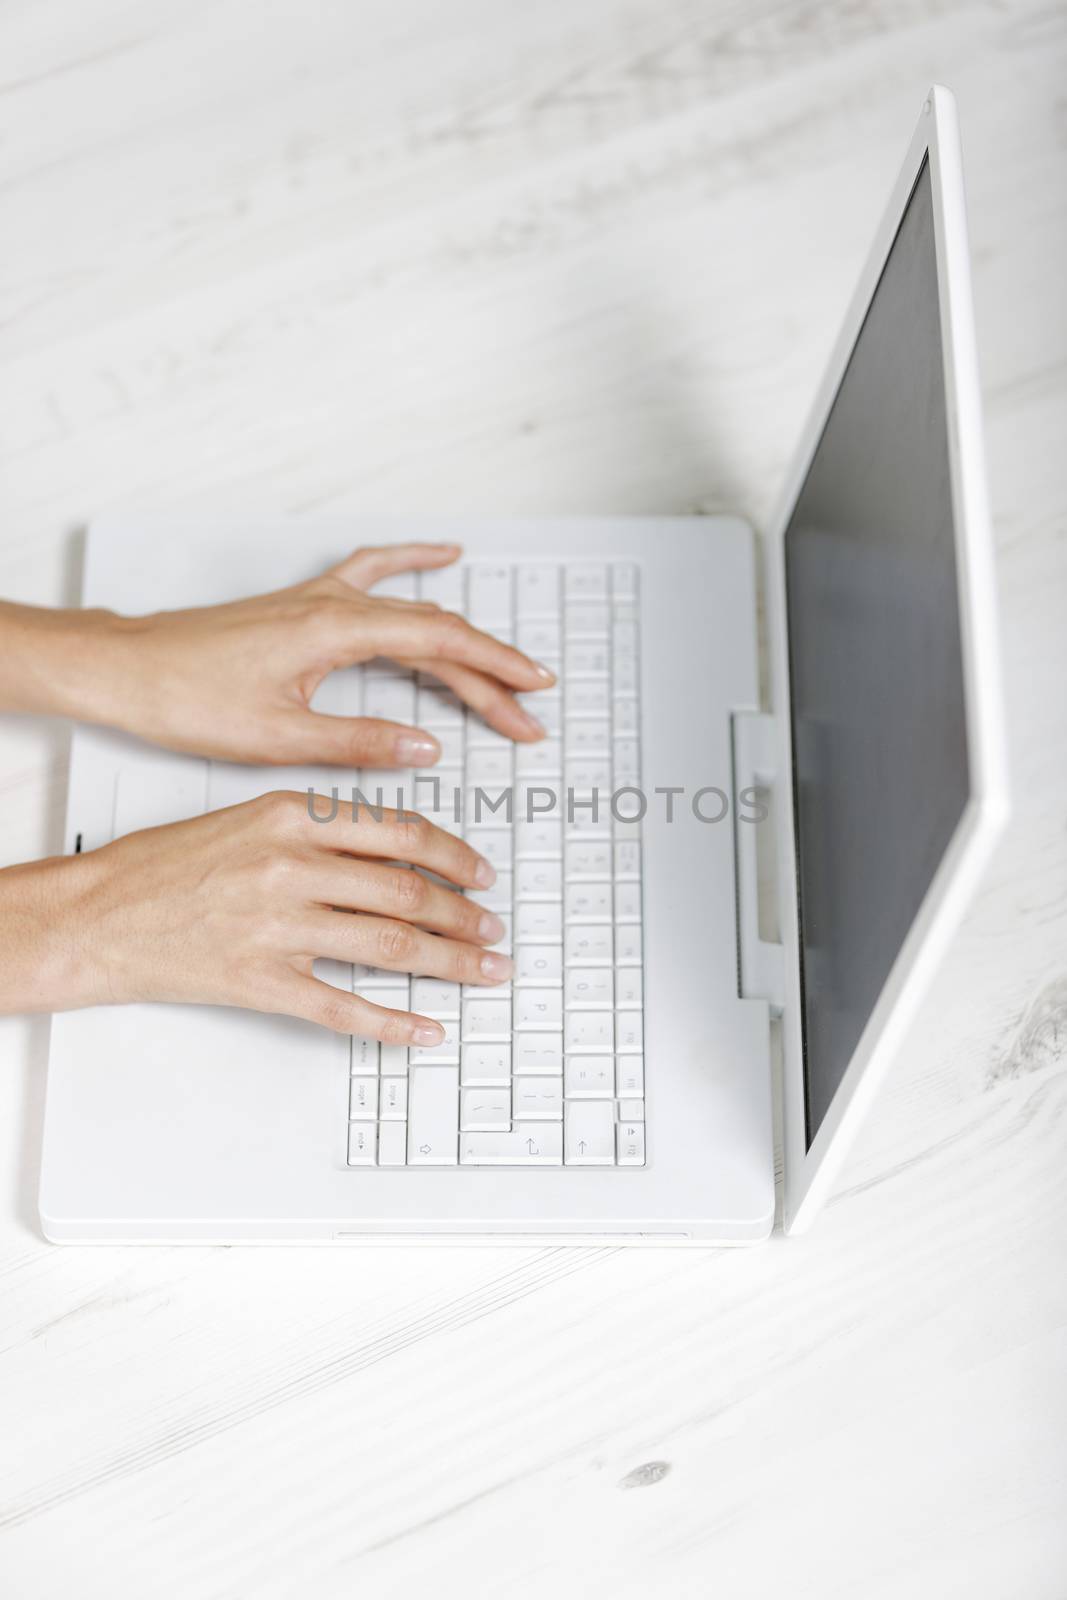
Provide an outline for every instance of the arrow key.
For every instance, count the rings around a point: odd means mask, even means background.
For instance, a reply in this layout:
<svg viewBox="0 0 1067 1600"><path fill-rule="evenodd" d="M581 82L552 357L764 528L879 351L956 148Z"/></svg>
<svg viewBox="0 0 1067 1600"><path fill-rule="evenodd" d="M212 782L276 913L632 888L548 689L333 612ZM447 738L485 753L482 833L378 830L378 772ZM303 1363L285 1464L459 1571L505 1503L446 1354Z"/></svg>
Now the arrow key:
<svg viewBox="0 0 1067 1600"><path fill-rule="evenodd" d="M613 1100L578 1100L566 1102L564 1120L566 1165L615 1165L615 1113Z"/></svg>

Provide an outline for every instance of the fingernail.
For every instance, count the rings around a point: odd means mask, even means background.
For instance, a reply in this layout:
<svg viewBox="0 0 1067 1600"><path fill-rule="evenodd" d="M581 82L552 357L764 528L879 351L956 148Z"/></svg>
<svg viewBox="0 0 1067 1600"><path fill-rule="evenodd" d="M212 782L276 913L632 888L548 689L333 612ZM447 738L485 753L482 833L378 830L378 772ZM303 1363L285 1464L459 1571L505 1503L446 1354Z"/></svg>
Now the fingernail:
<svg viewBox="0 0 1067 1600"><path fill-rule="evenodd" d="M444 1029L438 1024L418 1024L412 1030L412 1041L419 1045L434 1046L442 1042L444 1038Z"/></svg>
<svg viewBox="0 0 1067 1600"><path fill-rule="evenodd" d="M478 937L487 943L495 943L504 936L505 928L500 918L491 912L484 912L480 919L478 926Z"/></svg>
<svg viewBox="0 0 1067 1600"><path fill-rule="evenodd" d="M556 678L556 674L543 664L533 663L536 674L543 682L547 683L554 682Z"/></svg>
<svg viewBox="0 0 1067 1600"><path fill-rule="evenodd" d="M513 962L508 956L496 953L490 953L483 956L480 963L480 969L483 976L493 982L501 982L511 977L513 970Z"/></svg>
<svg viewBox="0 0 1067 1600"><path fill-rule="evenodd" d="M477 857L474 873L474 882L477 887L484 888L490 888L496 882L497 874L491 863L483 857Z"/></svg>
<svg viewBox="0 0 1067 1600"><path fill-rule="evenodd" d="M422 733L415 734L402 734L397 737L394 744L394 758L399 766L417 766L431 764L437 761L441 753L439 744L433 737Z"/></svg>
<svg viewBox="0 0 1067 1600"><path fill-rule="evenodd" d="M535 717L527 711L520 708L520 715L527 728L538 737L544 737L547 731L544 725Z"/></svg>

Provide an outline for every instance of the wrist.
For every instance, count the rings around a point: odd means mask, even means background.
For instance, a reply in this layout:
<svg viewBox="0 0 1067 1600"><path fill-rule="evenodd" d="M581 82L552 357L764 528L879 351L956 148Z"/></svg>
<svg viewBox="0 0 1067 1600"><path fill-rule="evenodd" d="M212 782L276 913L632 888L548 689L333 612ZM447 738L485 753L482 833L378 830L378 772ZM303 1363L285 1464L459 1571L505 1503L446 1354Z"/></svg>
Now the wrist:
<svg viewBox="0 0 1067 1600"><path fill-rule="evenodd" d="M0 708L122 726L124 705L134 675L127 664L132 630L130 620L103 609L55 609L0 603L0 643L4 660L0 670Z"/></svg>
<svg viewBox="0 0 1067 1600"><path fill-rule="evenodd" d="M94 853L86 856L49 858L0 870L0 1013L54 1011L107 1002L110 998L106 971L95 948L90 910L99 875L99 864Z"/></svg>

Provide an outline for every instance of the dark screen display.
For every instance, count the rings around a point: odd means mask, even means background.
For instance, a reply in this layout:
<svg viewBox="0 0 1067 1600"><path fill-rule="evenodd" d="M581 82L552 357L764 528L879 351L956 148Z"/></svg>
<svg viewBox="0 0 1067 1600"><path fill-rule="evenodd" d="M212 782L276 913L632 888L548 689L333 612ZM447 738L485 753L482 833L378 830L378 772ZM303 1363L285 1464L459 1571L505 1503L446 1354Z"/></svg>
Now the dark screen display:
<svg viewBox="0 0 1067 1600"><path fill-rule="evenodd" d="M969 790L959 612L930 172L926 164L917 180L786 532L785 542L802 970L807 1144L811 1145L963 811Z"/></svg>

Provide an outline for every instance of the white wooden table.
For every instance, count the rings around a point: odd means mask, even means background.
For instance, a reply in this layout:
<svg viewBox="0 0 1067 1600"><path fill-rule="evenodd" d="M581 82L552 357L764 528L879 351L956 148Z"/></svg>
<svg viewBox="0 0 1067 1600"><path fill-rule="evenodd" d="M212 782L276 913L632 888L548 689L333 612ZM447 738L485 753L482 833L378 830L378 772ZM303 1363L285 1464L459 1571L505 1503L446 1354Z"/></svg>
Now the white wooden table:
<svg viewBox="0 0 1067 1600"><path fill-rule="evenodd" d="M810 1238L749 1251L566 1249L52 1249L34 1217L48 1021L0 1023L0 1590L13 1597L534 1595L939 1600L1067 1595L1065 1167L1067 968L1064 291L1064 12L1040 1L878 0L783 4L776 0L323 0L314 7L242 0L8 0L0 56L0 422L3 440L0 594L49 604L77 598L79 529L98 510L537 512L741 509L762 526L927 84L938 77L957 88L965 138L1017 808L1011 835L823 1219ZM68 739L64 728L8 719L0 728L2 861L57 849Z"/></svg>

